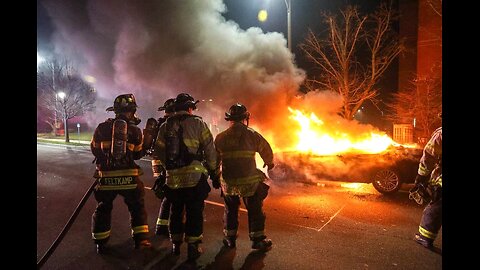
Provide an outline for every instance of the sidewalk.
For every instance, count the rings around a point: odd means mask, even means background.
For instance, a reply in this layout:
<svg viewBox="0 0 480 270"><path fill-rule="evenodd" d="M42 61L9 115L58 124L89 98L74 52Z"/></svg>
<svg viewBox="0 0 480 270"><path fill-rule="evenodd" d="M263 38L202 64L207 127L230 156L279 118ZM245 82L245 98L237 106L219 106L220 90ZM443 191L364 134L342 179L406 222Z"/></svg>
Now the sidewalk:
<svg viewBox="0 0 480 270"><path fill-rule="evenodd" d="M45 142L55 142L67 144L69 143L66 143L64 138L58 139L51 138L47 138L37 137L37 143L38 141ZM73 143L85 145L90 145L90 141L81 140L71 139L70 138L70 143Z"/></svg>

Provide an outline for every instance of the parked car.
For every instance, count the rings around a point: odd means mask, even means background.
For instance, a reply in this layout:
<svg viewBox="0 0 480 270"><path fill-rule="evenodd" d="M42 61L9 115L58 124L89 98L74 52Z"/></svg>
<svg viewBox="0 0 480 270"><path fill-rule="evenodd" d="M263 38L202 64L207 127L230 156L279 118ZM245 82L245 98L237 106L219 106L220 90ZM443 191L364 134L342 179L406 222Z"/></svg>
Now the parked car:
<svg viewBox="0 0 480 270"><path fill-rule="evenodd" d="M355 154L327 155L323 156L294 152L289 152L275 153L275 159L276 167L268 173L271 179L278 182L287 182L294 181L314 184L319 181L324 180L348 182L371 183L378 192L385 194L391 194L398 191L403 183L413 183L418 170L418 166L422 153L422 149L417 148L391 147L388 150L378 154Z"/></svg>

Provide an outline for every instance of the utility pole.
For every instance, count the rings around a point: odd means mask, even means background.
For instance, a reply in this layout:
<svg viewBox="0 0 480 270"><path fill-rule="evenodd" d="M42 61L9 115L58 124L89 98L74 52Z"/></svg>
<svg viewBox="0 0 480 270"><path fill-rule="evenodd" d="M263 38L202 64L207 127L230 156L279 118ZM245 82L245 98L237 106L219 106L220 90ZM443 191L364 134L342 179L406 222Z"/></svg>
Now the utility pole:
<svg viewBox="0 0 480 270"><path fill-rule="evenodd" d="M291 42L291 0L284 0L286 5L287 11L287 36L288 36L287 40L288 48L290 51L290 52L292 51Z"/></svg>

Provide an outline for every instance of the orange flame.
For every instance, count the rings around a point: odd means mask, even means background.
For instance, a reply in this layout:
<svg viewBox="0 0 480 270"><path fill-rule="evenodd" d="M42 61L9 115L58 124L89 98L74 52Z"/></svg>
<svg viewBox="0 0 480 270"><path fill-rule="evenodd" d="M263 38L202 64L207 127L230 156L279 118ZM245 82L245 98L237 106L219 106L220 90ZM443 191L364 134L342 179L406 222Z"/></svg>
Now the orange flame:
<svg viewBox="0 0 480 270"><path fill-rule="evenodd" d="M347 152L372 153L379 153L386 150L389 146L395 144L393 140L385 134L378 132L371 131L364 134L348 134L347 132L339 130L333 131L328 129L323 121L312 112L309 116L298 110L287 107L291 114L290 118L295 120L301 127L296 133L298 140L297 144L291 150L303 152L308 152L319 155L329 155Z"/></svg>

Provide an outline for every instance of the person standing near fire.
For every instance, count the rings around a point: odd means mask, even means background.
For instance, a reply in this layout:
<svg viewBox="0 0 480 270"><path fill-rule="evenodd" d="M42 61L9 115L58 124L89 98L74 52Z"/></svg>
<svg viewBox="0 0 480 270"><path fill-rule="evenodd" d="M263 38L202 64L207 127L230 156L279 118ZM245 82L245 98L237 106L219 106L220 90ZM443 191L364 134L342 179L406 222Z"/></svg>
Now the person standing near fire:
<svg viewBox="0 0 480 270"><path fill-rule="evenodd" d="M169 227L170 237L172 244L172 254L180 255L180 247L184 238L188 245L187 250L188 260L195 260L201 255L202 251L199 245L203 238L203 219L204 201L208 196L211 189L207 181L209 175L212 180L212 184L215 189L220 187L216 153L214 147L212 134L207 125L200 117L193 114L198 101L194 101L193 97L186 93L180 93L174 101L175 114L169 117L160 127L153 153L154 165L154 171L159 172L164 171L165 175L160 175L156 182L161 187L167 198L171 203L171 209ZM184 208L186 213L186 219L184 224L183 219Z"/></svg>
<svg viewBox="0 0 480 270"><path fill-rule="evenodd" d="M142 142L143 138L142 131L137 126L141 121L135 114L137 105L133 94L124 94L116 97L113 107L109 107L106 111L115 111L115 119L110 118L99 124L95 130L91 143L91 151L95 157L96 167L94 177L99 181L94 191L94 196L97 202L97 207L92 216L92 237L96 246L97 254L103 254L106 250L106 244L110 237L111 231L111 214L113 206L113 202L117 195L123 196L130 212L132 235L136 248L147 248L152 246L148 238L148 228L147 215L144 204L144 185L139 176L143 174L142 169L133 161L140 159L144 154Z"/></svg>
<svg viewBox="0 0 480 270"><path fill-rule="evenodd" d="M224 237L223 242L226 247L235 248L238 234L238 213L241 197L248 211L249 237L252 242L252 249L266 251L271 249L272 241L265 236L265 221L266 217L262 208L264 199L267 197L269 186L263 182L266 178L264 173L256 167L255 156L256 152L259 153L264 162L264 167L268 165L268 171L274 168L273 158L273 152L271 146L262 135L248 126L250 115L245 106L237 102L229 108L229 112L225 114L225 120L230 121L230 127L226 130L218 134L215 140L215 146L218 158L218 163L221 164L221 185L225 205L224 220Z"/></svg>
<svg viewBox="0 0 480 270"><path fill-rule="evenodd" d="M429 201L423 212L418 231L413 237L416 242L429 249L433 248L433 243L442 225L442 127L438 127L434 132L424 148L422 156L419 163L418 173L415 181L415 185L410 191L410 198L421 204L425 201ZM443 117L440 112L439 118Z"/></svg>
<svg viewBox="0 0 480 270"><path fill-rule="evenodd" d="M157 185L162 185L165 183L158 183L156 182L153 189L156 196L161 200L161 204L156 224L155 234L159 236L169 236L169 232L168 227L169 223L170 211L171 204L165 195L162 188ZM174 104L175 98L170 98L165 101L163 106L159 107L157 111L163 111L165 112L164 116L158 119L157 123L155 123L155 129L153 133L155 134L155 139L153 139L152 145L154 145L159 132L159 128L170 116L174 114ZM159 161L154 159L152 163L153 176L158 179L165 179L165 171L161 170L159 171L157 170L161 168Z"/></svg>

